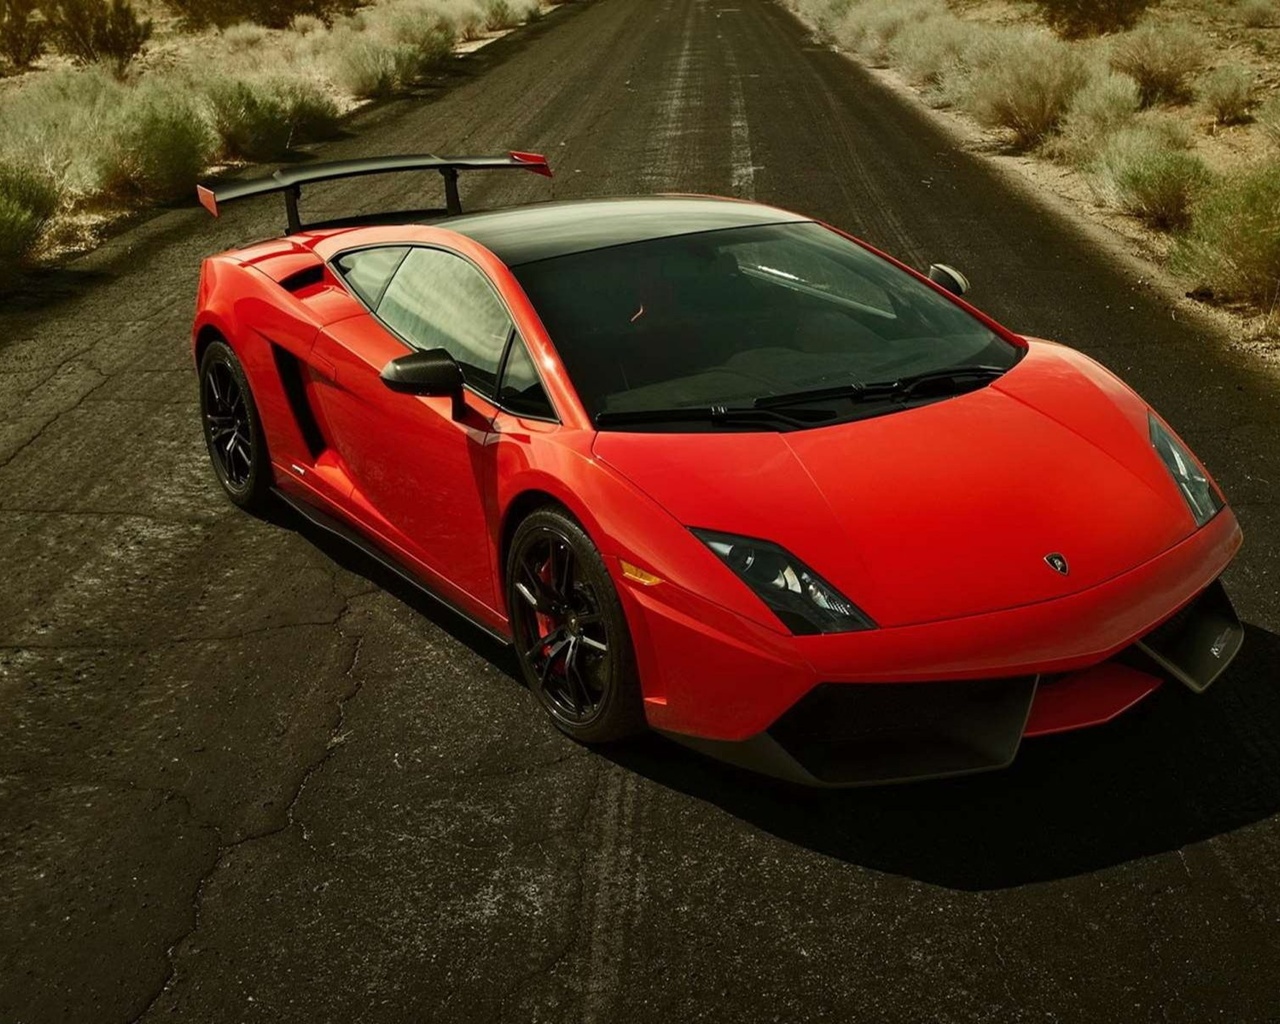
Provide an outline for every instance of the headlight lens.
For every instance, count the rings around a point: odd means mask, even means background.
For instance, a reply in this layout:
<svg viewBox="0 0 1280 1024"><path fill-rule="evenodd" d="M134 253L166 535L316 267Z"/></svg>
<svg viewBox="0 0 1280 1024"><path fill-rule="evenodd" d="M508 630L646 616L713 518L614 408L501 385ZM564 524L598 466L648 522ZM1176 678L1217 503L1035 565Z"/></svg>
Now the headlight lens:
<svg viewBox="0 0 1280 1024"><path fill-rule="evenodd" d="M693 532L740 578L750 587L794 634L836 633L874 629L875 623L842 594L784 549L770 542L695 528Z"/></svg>
<svg viewBox="0 0 1280 1024"><path fill-rule="evenodd" d="M1153 446L1168 469L1182 494L1198 526L1203 526L1224 506L1224 502L1188 449L1153 415L1149 414L1150 435Z"/></svg>

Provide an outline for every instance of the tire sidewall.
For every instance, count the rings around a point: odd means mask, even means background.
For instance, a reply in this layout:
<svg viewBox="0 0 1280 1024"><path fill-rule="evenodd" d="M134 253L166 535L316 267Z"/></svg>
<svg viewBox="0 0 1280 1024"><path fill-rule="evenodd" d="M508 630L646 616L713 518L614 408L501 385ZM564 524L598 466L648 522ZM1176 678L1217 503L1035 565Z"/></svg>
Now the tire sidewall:
<svg viewBox="0 0 1280 1024"><path fill-rule="evenodd" d="M506 567L506 598L522 676L531 691L559 729L575 739L584 742L605 742L633 734L643 728L643 707L639 689L631 638L619 596L599 551L578 523L556 507L545 507L528 515L516 529L509 548ZM544 693L539 678L519 648L522 643L516 622L518 601L523 601L514 586L520 554L528 544L539 537L551 535L567 542L600 603L609 640L608 663L608 686L599 710L589 721L578 723L562 718Z"/></svg>
<svg viewBox="0 0 1280 1024"><path fill-rule="evenodd" d="M254 398L242 365L232 349L224 341L215 341L209 345L201 357L198 376L200 412L203 436L215 475L228 498L242 508L259 507L267 498L272 481L272 475L260 419ZM244 484L238 487L228 478L214 447L205 404L205 377L216 363L227 366L244 396L251 437L252 453L250 472Z"/></svg>

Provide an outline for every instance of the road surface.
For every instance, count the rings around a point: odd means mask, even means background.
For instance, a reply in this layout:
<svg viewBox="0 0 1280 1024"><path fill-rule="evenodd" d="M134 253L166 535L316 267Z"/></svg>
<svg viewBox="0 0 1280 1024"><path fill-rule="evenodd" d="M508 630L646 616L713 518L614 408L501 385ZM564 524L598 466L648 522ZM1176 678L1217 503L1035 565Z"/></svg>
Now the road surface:
<svg viewBox="0 0 1280 1024"><path fill-rule="evenodd" d="M910 104L819 44L772 0L599 0L572 4L485 49L418 94L357 116L351 135L317 151L326 158L401 152L544 151L557 177L500 175L463 183L471 205L666 190L744 195L815 213L915 263L954 262L974 280L976 302L1021 332L1067 341L1100 358L1139 388L1205 458L1235 503L1248 539L1227 581L1249 625L1245 650L1229 674L1200 700L1170 687L1127 719L1085 734L1028 743L1011 771L970 780L833 794L797 792L722 768L655 738L599 753L576 746L550 728L499 647L287 515L265 522L236 512L217 491L200 442L187 334L200 256L278 230L282 214L272 200L230 209L217 223L187 207L150 217L69 268L44 274L0 312L0 974L0 1022L78 1021L989 1021L1265 1021L1280 1017L1280 598L1280 388L1214 329L1175 309L1082 233L1027 198ZM419 202L420 180L360 180L309 190L302 203L311 216Z"/></svg>

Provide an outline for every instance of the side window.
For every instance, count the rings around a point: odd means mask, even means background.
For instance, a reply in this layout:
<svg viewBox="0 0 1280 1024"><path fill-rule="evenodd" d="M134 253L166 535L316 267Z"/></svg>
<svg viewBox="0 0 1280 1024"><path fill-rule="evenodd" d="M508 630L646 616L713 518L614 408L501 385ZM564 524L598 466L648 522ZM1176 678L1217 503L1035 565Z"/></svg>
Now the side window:
<svg viewBox="0 0 1280 1024"><path fill-rule="evenodd" d="M504 370L498 398L499 404L517 414L555 420L555 413L522 338L517 334L513 337L512 344Z"/></svg>
<svg viewBox="0 0 1280 1024"><path fill-rule="evenodd" d="M376 309L378 316L414 347L425 350L443 347L459 362L466 382L488 396L494 395L498 365L513 323L486 277L466 260L438 249L413 248L400 264Z"/></svg>
<svg viewBox="0 0 1280 1024"><path fill-rule="evenodd" d="M372 309L376 308L393 274L408 251L408 247L384 247L359 250L342 255L334 261L334 266L352 290Z"/></svg>

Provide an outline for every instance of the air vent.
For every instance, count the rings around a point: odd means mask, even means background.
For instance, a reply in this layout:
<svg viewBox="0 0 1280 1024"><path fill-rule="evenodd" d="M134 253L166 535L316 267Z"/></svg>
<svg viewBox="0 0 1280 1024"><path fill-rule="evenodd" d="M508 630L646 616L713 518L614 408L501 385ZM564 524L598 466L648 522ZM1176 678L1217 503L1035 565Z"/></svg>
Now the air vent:
<svg viewBox="0 0 1280 1024"><path fill-rule="evenodd" d="M296 293L312 286L320 285L324 279L324 269L323 264L317 264L289 275L280 281L281 286L286 290L292 293Z"/></svg>

